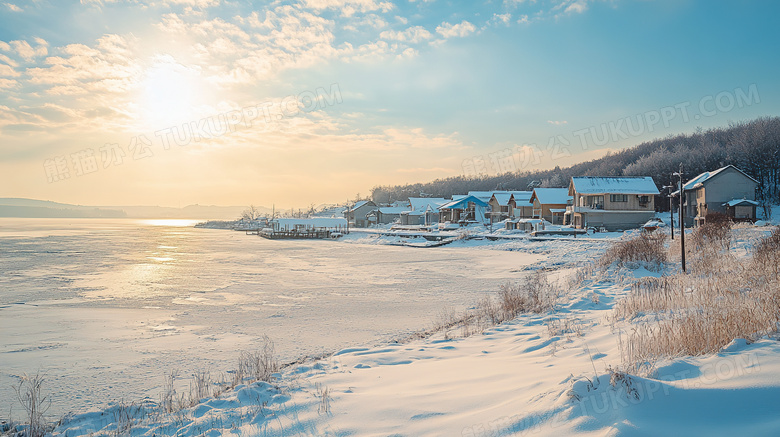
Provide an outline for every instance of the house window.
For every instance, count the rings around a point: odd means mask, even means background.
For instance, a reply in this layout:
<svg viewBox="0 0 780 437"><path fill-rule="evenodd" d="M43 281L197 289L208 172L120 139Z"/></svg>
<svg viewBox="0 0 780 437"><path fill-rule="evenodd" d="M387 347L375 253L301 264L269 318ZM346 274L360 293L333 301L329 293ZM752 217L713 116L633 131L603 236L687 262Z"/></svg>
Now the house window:
<svg viewBox="0 0 780 437"><path fill-rule="evenodd" d="M598 209L603 209L604 203L604 196L602 195L598 195L594 196L587 196L586 199L587 206L591 208Z"/></svg>
<svg viewBox="0 0 780 437"><path fill-rule="evenodd" d="M649 203L650 197L648 196L638 196L639 205L643 207L646 207Z"/></svg>
<svg viewBox="0 0 780 437"><path fill-rule="evenodd" d="M624 194L611 194L610 197L610 201L613 202L628 202L628 195Z"/></svg>

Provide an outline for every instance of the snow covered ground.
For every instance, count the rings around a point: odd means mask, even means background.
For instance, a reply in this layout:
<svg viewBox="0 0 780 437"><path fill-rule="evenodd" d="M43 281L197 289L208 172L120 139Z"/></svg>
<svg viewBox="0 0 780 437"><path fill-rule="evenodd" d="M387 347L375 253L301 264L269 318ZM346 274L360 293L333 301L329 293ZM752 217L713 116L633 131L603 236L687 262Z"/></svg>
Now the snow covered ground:
<svg viewBox="0 0 780 437"><path fill-rule="evenodd" d="M554 311L543 314L526 314L473 336L461 337L457 328L418 340L367 347L348 347L326 358L287 367L270 381L242 385L218 398L205 399L175 414L152 415L153 402L128 412L127 404L72 417L54 434L65 436L115 433L118 421L128 435L236 435L261 436L316 435L447 435L478 436L528 435L655 435L774 436L780 434L780 418L777 414L780 386L780 342L768 336L752 343L737 339L716 354L659 361L652 379L616 372L621 363L619 340L626 334L611 316L614 303L629 292L632 282L642 277L659 275L639 266L607 272L585 268L575 275L569 263L556 276L564 290ZM535 248L552 258L569 254L583 261L597 254L567 241L557 241L553 244L543 243ZM767 233L765 228L738 229L732 251L745 255L755 239ZM498 242L504 250L530 250L537 241ZM554 262L540 261L537 267L554 268ZM479 246L478 242L464 240L463 245ZM579 281L566 281L576 275Z"/></svg>
<svg viewBox="0 0 780 437"><path fill-rule="evenodd" d="M525 314L475 335L463 337L459 327L439 332L427 338L409 340L402 329L389 329L383 341L354 341L332 354L285 367L269 381L242 384L216 398L204 398L177 412L161 413L157 407L158 396L129 398L89 412L68 416L54 434L60 436L95 435L211 435L287 436L292 435L452 435L475 436L524 435L779 435L780 421L777 411L780 388L780 344L769 336L752 343L737 339L715 355L669 359L656 363L656 373L647 378L616 372L622 364L619 342L627 336L626 325L614 322L613 305L630 291L632 282L645 276L659 275L640 266L604 272L591 267L611 241L633 234L599 234L587 239L528 240L459 240L441 248L421 249L394 246L399 238L355 233L330 246L359 258L379 251L398 260L382 264L384 269L445 258L446 264L473 274L481 272L480 281L499 275L504 279L522 280L529 271L544 270L563 289L554 311L541 314ZM747 256L754 241L767 233L767 228L738 228L731 249L736 256ZM422 299L392 314L397 318L414 306L428 311L428 322L441 310ZM232 359L245 344L236 343L208 353ZM421 280L432 275L441 282L438 269L407 270ZM185 335L171 338L167 346L190 341ZM389 299L414 297L413 293L389 295ZM379 313L371 313L357 322L374 320ZM359 304L354 311L366 311L367 305ZM196 334L190 345L200 345ZM225 339L237 336L227 330ZM448 285L465 280L466 274Z"/></svg>

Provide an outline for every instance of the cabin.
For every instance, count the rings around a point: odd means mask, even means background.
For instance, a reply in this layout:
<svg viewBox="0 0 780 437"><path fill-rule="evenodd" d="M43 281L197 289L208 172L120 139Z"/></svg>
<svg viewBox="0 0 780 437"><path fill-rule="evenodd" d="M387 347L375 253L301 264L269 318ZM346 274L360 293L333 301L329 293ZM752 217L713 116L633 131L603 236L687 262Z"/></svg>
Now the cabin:
<svg viewBox="0 0 780 437"><path fill-rule="evenodd" d="M572 198L572 205L568 206L566 212L565 224L570 224L579 229L594 228L600 230L613 231L638 228L654 217L655 208L654 201L659 192L651 177L572 177L569 186L569 194Z"/></svg>
<svg viewBox="0 0 780 437"><path fill-rule="evenodd" d="M475 222L484 223L486 218L486 212L489 207L488 203L472 195L455 195L452 201L446 203L439 208L440 214L440 223L446 222L457 223L464 225L470 222Z"/></svg>
<svg viewBox="0 0 780 437"><path fill-rule="evenodd" d="M510 208L512 211L512 217L517 218L533 218L533 204L530 200L533 191L517 191L512 193L509 203Z"/></svg>
<svg viewBox="0 0 780 437"><path fill-rule="evenodd" d="M532 206L532 218L543 219L553 224L562 225L564 216L568 203L571 199L568 188L535 188L530 199Z"/></svg>
<svg viewBox="0 0 780 437"><path fill-rule="evenodd" d="M400 223L403 225L430 225L439 222L440 215L439 212L439 207L444 204L450 201L443 198L409 198L409 208L400 214Z"/></svg>
<svg viewBox="0 0 780 437"><path fill-rule="evenodd" d="M758 182L732 164L710 172L705 172L688 181L683 187L684 193L685 226L705 224L707 214L720 213L725 214L737 221L755 221L758 202L755 201Z"/></svg>
<svg viewBox="0 0 780 437"><path fill-rule="evenodd" d="M343 211L345 219L349 221L350 225L354 227L366 227L369 225L368 214L377 209L378 207L373 201L367 200L355 202L355 204Z"/></svg>
<svg viewBox="0 0 780 437"><path fill-rule="evenodd" d="M525 206L531 206L527 199L530 199L531 192L521 191L494 191L488 200L489 210L489 215L491 223L499 222L511 218L518 217L514 214L517 212L517 202L521 202L521 209ZM521 214L526 211L520 209ZM526 217L524 214L519 217Z"/></svg>
<svg viewBox="0 0 780 437"><path fill-rule="evenodd" d="M387 224L400 222L402 213L408 210L408 207L379 207L368 214L368 219L371 224Z"/></svg>

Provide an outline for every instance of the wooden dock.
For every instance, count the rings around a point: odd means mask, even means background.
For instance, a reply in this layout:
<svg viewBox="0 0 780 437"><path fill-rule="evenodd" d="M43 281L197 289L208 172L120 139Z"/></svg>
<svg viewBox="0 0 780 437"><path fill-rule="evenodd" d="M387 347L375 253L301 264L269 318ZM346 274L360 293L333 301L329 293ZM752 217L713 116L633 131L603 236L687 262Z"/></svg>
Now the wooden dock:
<svg viewBox="0 0 780 437"><path fill-rule="evenodd" d="M283 231L264 232L260 231L256 232L255 234L267 239L277 240L278 239L330 239L335 233L342 234L339 232L335 232L328 230Z"/></svg>

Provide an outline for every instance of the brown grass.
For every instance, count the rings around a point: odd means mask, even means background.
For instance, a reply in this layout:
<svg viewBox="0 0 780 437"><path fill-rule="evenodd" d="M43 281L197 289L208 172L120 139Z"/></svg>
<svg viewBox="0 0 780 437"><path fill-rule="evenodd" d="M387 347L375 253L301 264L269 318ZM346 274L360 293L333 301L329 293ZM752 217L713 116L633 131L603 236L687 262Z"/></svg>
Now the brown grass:
<svg viewBox="0 0 780 437"><path fill-rule="evenodd" d="M633 284L631 292L614 306L615 319L633 321L628 338L620 343L624 365L636 371L660 358L687 355L701 355L715 352L736 338L753 339L777 331L780 320L780 277L777 266L780 259L780 231L776 230L772 235L758 242L752 257L741 259L734 257L722 242L731 238L729 226L716 229L696 230L702 238L696 242L702 246L693 252L688 274L681 273L657 278L645 278ZM721 234L721 229L729 229L728 235Z"/></svg>
<svg viewBox="0 0 780 437"><path fill-rule="evenodd" d="M612 265L622 266L628 263L635 263L639 262L644 263L649 267L659 267L668 260L667 252L665 246L667 237L664 233L658 232L644 232L633 238L615 243L603 256L600 261L601 267L608 267Z"/></svg>

